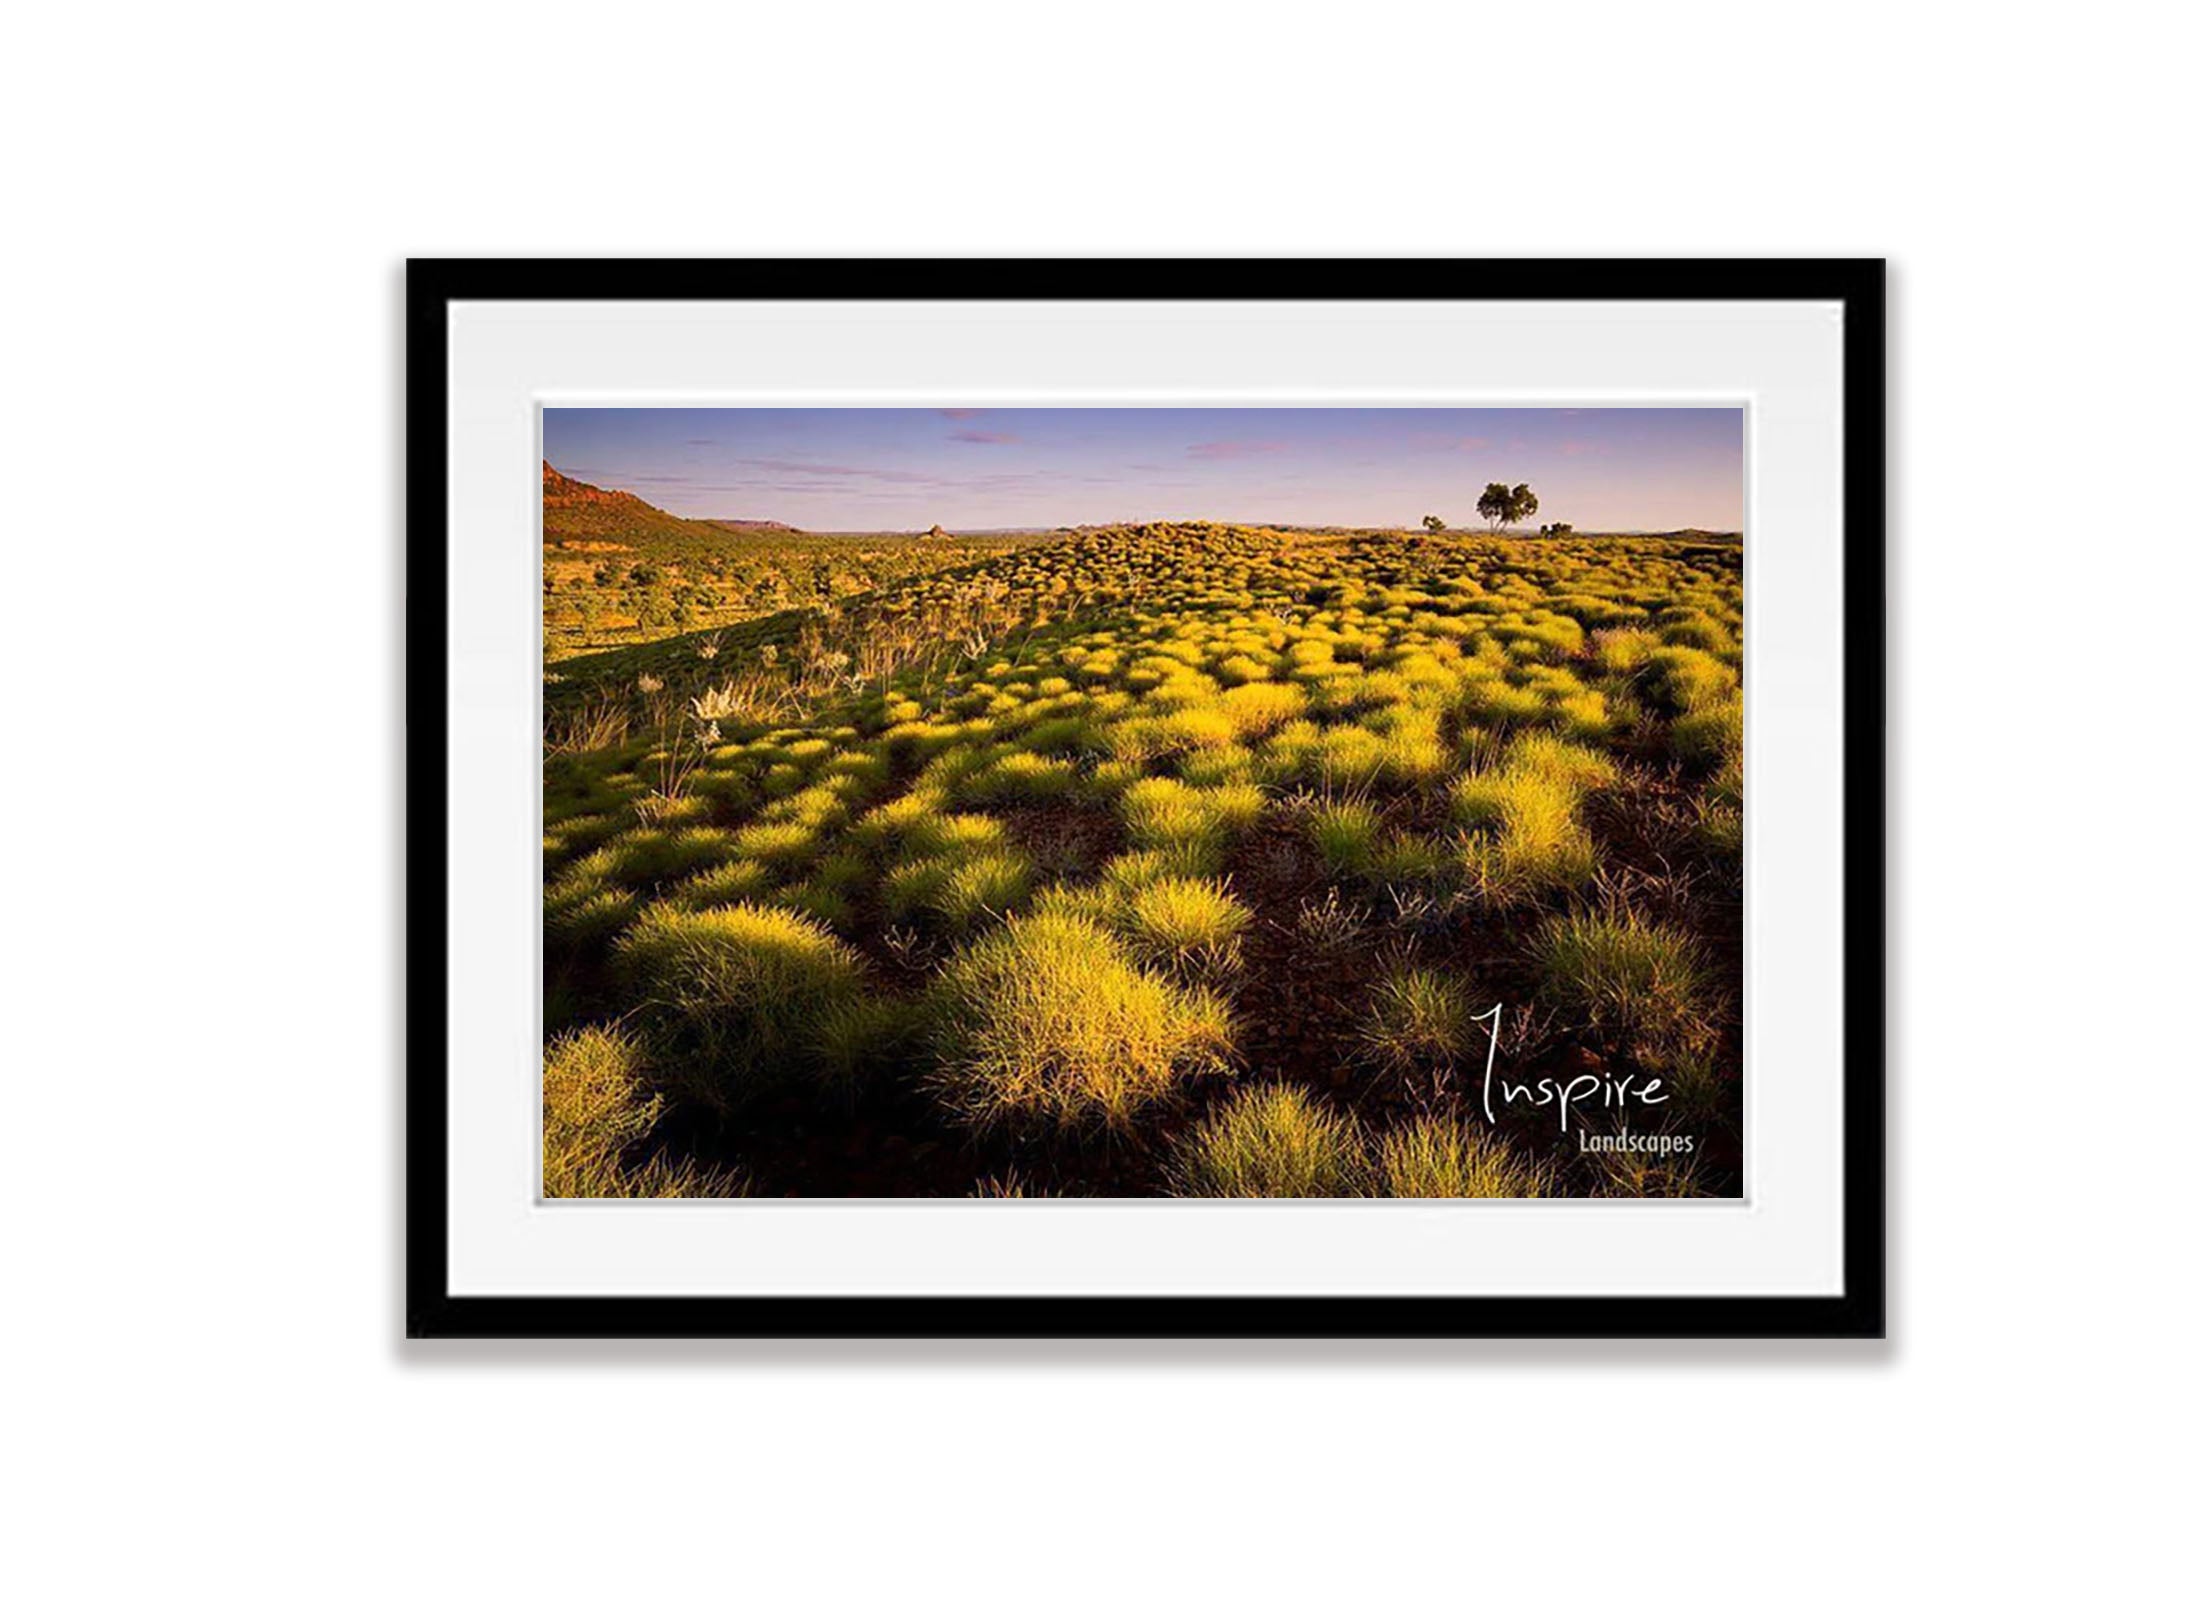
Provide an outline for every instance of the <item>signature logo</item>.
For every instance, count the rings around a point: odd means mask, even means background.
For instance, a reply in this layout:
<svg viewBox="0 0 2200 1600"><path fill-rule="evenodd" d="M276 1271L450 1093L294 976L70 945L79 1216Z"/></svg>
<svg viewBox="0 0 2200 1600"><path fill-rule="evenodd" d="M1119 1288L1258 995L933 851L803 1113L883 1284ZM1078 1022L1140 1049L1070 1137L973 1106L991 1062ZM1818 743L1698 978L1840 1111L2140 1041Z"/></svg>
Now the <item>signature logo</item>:
<svg viewBox="0 0 2200 1600"><path fill-rule="evenodd" d="M1601 1072L1584 1072L1567 1079L1545 1076L1530 1082L1512 1080L1500 1075L1496 1067L1504 1004L1500 1002L1470 1020L1488 1023L1489 1038L1482 1081L1482 1106L1487 1122L1496 1125L1498 1105L1509 1107L1520 1100L1537 1109L1556 1105L1558 1129L1562 1134L1570 1130L1571 1119L1582 1109L1617 1112L1623 1120L1630 1106L1655 1106L1672 1098L1663 1091L1664 1079L1655 1076L1643 1077L1630 1073L1619 1076Z"/></svg>

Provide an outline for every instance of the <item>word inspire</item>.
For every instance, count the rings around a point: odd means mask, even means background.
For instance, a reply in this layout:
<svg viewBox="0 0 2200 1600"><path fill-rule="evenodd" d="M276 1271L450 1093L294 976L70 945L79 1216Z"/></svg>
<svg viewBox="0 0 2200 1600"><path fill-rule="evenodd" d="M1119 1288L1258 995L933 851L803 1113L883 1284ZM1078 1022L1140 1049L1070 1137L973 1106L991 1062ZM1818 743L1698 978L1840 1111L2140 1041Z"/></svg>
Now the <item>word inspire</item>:
<svg viewBox="0 0 2200 1600"><path fill-rule="evenodd" d="M1645 1106L1665 1103L1671 1096L1662 1092L1662 1078L1652 1077L1639 1083L1632 1073L1615 1079L1604 1073L1583 1073L1564 1081L1545 1076L1532 1084L1505 1081L1494 1073L1503 1007L1501 1002L1471 1020L1489 1023L1489 1046L1486 1054L1482 1096L1485 1118L1494 1126L1496 1098L1500 1093L1505 1106L1523 1098L1536 1107L1557 1106L1560 1133L1568 1132L1569 1116L1576 1107L1586 1106L1625 1111L1630 1102Z"/></svg>

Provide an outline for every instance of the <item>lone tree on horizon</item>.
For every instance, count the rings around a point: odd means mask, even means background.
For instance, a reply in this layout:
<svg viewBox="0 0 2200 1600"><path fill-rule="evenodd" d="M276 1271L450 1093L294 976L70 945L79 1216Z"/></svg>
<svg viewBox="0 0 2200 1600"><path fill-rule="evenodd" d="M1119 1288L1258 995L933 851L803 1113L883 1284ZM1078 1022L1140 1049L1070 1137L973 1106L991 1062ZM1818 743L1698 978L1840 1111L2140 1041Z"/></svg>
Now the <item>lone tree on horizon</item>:
<svg viewBox="0 0 2200 1600"><path fill-rule="evenodd" d="M1494 531L1500 528L1508 529L1513 525L1534 515L1539 508L1539 502L1528 484L1524 483L1509 487L1502 483L1489 483L1477 503L1477 513L1488 521Z"/></svg>
<svg viewBox="0 0 2200 1600"><path fill-rule="evenodd" d="M1432 532L1441 532L1446 530L1446 524L1441 518L1433 514L1423 516L1422 524L1425 529Z"/></svg>

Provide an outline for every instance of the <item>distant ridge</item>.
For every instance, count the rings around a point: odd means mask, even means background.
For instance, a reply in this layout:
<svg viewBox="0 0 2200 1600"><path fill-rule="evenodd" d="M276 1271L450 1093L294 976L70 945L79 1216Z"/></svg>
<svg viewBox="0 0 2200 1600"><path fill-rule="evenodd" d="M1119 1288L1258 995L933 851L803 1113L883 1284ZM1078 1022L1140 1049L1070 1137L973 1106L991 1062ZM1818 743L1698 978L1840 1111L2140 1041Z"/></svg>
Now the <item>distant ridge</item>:
<svg viewBox="0 0 2200 1600"><path fill-rule="evenodd" d="M764 520L681 518L627 491L606 489L564 475L546 460L542 464L543 538L545 545L638 547L664 543L669 538L690 546L709 542L714 535L790 534L799 531L784 523Z"/></svg>
<svg viewBox="0 0 2200 1600"><path fill-rule="evenodd" d="M790 524L781 521L762 519L741 519L708 518L704 519L692 519L703 525L735 533L795 533L801 531Z"/></svg>

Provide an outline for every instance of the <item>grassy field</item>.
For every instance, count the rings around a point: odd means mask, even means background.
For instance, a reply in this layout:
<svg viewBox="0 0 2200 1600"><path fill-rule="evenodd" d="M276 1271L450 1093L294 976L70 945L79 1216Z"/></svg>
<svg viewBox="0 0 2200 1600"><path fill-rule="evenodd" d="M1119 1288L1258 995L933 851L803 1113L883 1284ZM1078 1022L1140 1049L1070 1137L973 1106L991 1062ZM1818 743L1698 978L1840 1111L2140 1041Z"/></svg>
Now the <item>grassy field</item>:
<svg viewBox="0 0 2200 1600"><path fill-rule="evenodd" d="M734 523L680 518L631 496L568 479L546 465L544 471L544 661L554 664L602 650L771 616L791 609L843 604L917 576L972 563L1015 547L1017 540L1000 538L852 537L807 535L778 523Z"/></svg>
<svg viewBox="0 0 2200 1600"><path fill-rule="evenodd" d="M549 549L544 787L547 1193L554 1195L1430 1197L1735 1195L1740 1183L1741 545L1730 539L1292 533L1210 525L1142 525L1040 540L838 540L688 524L641 554L739 595L689 628L610 648L621 630L574 631L565 555Z"/></svg>

